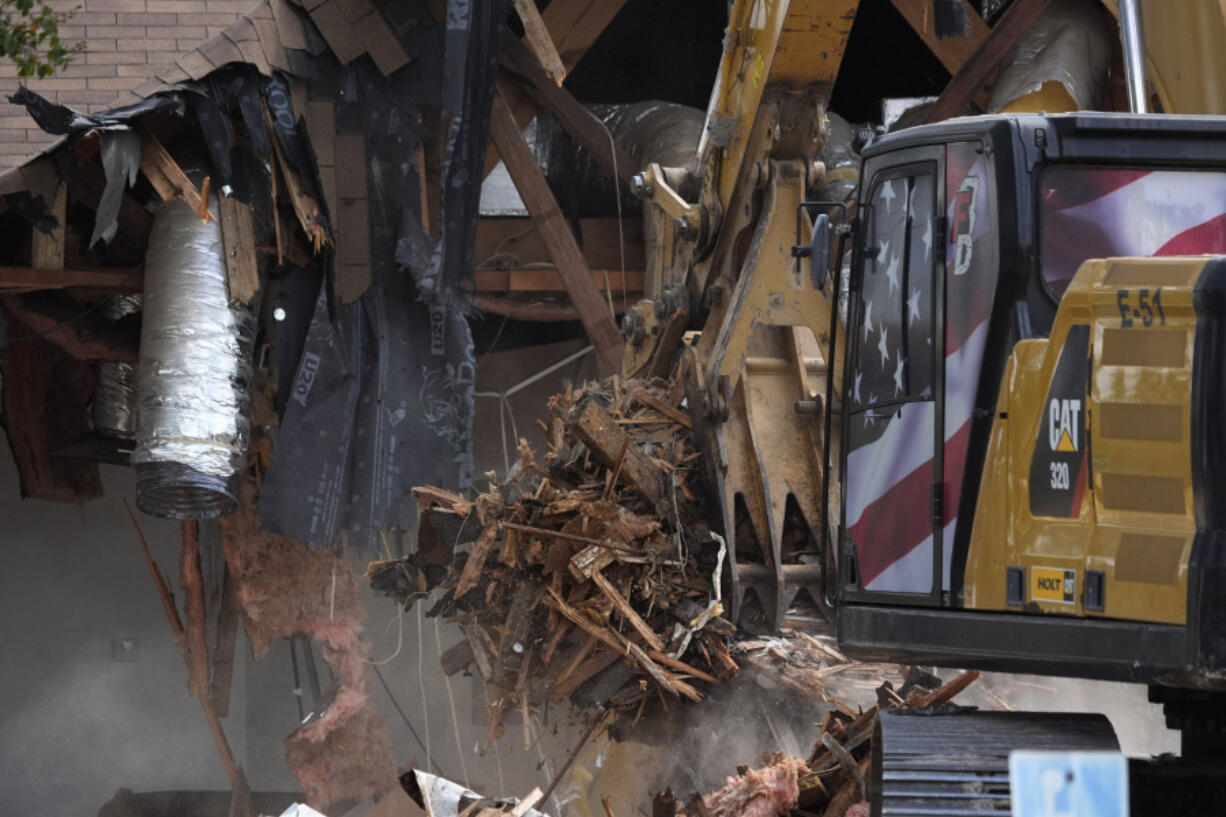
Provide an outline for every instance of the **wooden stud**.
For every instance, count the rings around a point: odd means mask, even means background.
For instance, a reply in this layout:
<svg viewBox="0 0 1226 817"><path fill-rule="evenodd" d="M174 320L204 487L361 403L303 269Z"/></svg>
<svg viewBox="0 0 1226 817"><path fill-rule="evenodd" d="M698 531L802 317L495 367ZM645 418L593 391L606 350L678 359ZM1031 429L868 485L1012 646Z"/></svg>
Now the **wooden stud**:
<svg viewBox="0 0 1226 817"><path fill-rule="evenodd" d="M578 311L588 335L605 365L614 372L620 370L624 344L609 308L593 281L585 259L561 213L560 209L536 160L502 94L497 92L493 101L491 116L491 136L525 205L537 227L566 286L572 302Z"/></svg>
<svg viewBox="0 0 1226 817"><path fill-rule="evenodd" d="M1052 0L1016 0L1009 7L974 54L953 77L938 99L928 111L924 121L928 123L940 121L963 114L974 95L990 78L993 73L1016 46L1050 4Z"/></svg>
<svg viewBox="0 0 1226 817"><path fill-rule="evenodd" d="M227 568L224 575L216 646L211 657L211 678L209 686L209 699L214 709L219 717L226 717L228 713L240 614L234 583Z"/></svg>
<svg viewBox="0 0 1226 817"><path fill-rule="evenodd" d="M230 299L247 305L260 289L259 267L256 254L252 211L249 206L230 196L222 196L219 200L219 212Z"/></svg>
<svg viewBox="0 0 1226 817"><path fill-rule="evenodd" d="M67 184L62 181L58 185L51 210L52 214L56 220L57 226L49 235L35 228L33 233L31 265L36 268L52 270L60 270L64 269Z"/></svg>

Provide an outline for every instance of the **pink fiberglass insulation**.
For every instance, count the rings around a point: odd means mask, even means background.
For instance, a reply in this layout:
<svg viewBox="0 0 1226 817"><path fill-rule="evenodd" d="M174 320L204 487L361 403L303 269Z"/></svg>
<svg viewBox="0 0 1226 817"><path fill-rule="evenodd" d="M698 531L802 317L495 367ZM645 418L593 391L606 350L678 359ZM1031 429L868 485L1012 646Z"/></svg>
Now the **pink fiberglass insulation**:
<svg viewBox="0 0 1226 817"><path fill-rule="evenodd" d="M323 715L297 730L291 738L300 749L288 753L289 765L314 807L321 807L345 797L364 798L382 793L395 782L394 766L385 723L370 703L367 694L369 646L359 639L366 613L359 598L357 578L347 562L328 549L310 550L303 542L261 530L257 514L254 484L246 483L237 512L221 519L225 554L255 656L265 653L275 638L302 634L323 643L323 655L341 684ZM362 741L329 739L340 730L350 731L349 721L363 737ZM303 750L301 744L319 744L314 753Z"/></svg>
<svg viewBox="0 0 1226 817"><path fill-rule="evenodd" d="M799 796L798 778L809 770L801 757L785 756L772 765L749 771L743 775L726 778L724 788L703 798L711 817L773 817L788 812L795 804Z"/></svg>
<svg viewBox="0 0 1226 817"><path fill-rule="evenodd" d="M328 732L321 741L313 741L306 738L301 728L286 740L287 762L294 773L309 803L321 809L331 806L344 807L387 791L396 774L386 723L370 703L366 702L357 712Z"/></svg>

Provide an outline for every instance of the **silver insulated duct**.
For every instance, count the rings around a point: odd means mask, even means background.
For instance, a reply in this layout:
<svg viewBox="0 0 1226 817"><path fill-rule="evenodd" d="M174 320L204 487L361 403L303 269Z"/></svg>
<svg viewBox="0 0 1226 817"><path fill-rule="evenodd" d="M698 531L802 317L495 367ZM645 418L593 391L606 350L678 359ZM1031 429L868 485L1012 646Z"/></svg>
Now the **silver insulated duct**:
<svg viewBox="0 0 1226 817"><path fill-rule="evenodd" d="M206 225L186 202L177 199L163 206L155 216L146 255L140 359L136 446L131 459L137 470L137 505L147 514L168 518L213 518L230 512L237 506L238 482L243 471L249 430L248 404L249 358L254 321L246 307L230 307L221 233L213 204L214 221Z"/></svg>
<svg viewBox="0 0 1226 817"><path fill-rule="evenodd" d="M137 366L128 363L118 362L106 362L99 365L92 405L92 419L95 432L104 436L131 440L136 435L136 398Z"/></svg>

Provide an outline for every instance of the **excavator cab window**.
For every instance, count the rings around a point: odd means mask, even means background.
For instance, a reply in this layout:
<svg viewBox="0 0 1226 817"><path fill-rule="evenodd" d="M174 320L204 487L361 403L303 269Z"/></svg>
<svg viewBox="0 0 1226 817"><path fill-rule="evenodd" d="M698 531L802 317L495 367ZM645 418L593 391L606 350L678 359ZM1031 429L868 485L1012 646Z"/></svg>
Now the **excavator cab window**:
<svg viewBox="0 0 1226 817"><path fill-rule="evenodd" d="M1226 252L1226 171L1155 169L1068 165L1054 165L1042 171L1039 184L1039 257L1042 276L1050 295L1058 301L1082 263L1088 259L1127 256L1167 256Z"/></svg>
<svg viewBox="0 0 1226 817"><path fill-rule="evenodd" d="M857 274L858 295L853 304L845 434L846 465L845 546L853 551L857 580L863 590L927 594L931 592L933 531L931 492L938 475L934 447L938 388L936 315L939 177L938 161L915 161L876 172L868 189L865 225Z"/></svg>

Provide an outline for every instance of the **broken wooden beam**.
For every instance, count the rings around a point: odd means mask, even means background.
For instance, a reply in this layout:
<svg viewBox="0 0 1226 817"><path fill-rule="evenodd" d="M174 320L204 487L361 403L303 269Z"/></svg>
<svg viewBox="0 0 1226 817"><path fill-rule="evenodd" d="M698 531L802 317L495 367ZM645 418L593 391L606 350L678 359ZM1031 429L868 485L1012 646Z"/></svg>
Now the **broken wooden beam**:
<svg viewBox="0 0 1226 817"><path fill-rule="evenodd" d="M244 792L249 792L245 776L235 757L226 737L218 715L206 693L197 697L236 798L239 813L245 817L255 817L249 796L244 796ZM147 566L151 574L175 641L179 648L186 665L190 668L191 660L188 650L188 636L174 602L173 595L149 550L147 542L130 506L124 498L124 506L133 525Z"/></svg>
<svg viewBox="0 0 1226 817"><path fill-rule="evenodd" d="M490 131L493 140L523 201L536 225L567 288L568 293L601 360L611 370L620 371L624 345L623 340L613 320L610 308L592 280L590 270L563 216L543 174L501 94L497 92L492 103Z"/></svg>
<svg viewBox="0 0 1226 817"><path fill-rule="evenodd" d="M256 254L253 217L251 207L230 196L220 196L218 203L224 256L227 269L229 299L244 304L248 304L260 289L259 267Z"/></svg>
<svg viewBox="0 0 1226 817"><path fill-rule="evenodd" d="M200 565L198 527L196 520L184 520L181 525L180 583L184 593L187 623L186 628L186 660L189 672L189 694L199 698L207 697L209 690L209 670L208 653L205 635L205 611L203 581Z"/></svg>
<svg viewBox="0 0 1226 817"><path fill-rule="evenodd" d="M208 212L206 201L199 191L155 135L147 127L142 133L140 169L163 202L168 202L179 195L198 213L203 213L202 220L208 223L213 219Z"/></svg>
<svg viewBox="0 0 1226 817"><path fill-rule="evenodd" d="M572 410L567 418L567 425L571 432L608 466L613 467L626 451L620 474L626 480L645 498L658 508L663 505L664 494L659 467L633 446L626 446L627 434L609 414L593 401L589 400Z"/></svg>
<svg viewBox="0 0 1226 817"><path fill-rule="evenodd" d="M226 569L224 573L220 615L218 620L216 644L210 659L211 675L209 686L209 699L219 718L228 716L240 611L233 580Z"/></svg>
<svg viewBox="0 0 1226 817"><path fill-rule="evenodd" d="M952 78L937 100L925 115L924 122L931 123L962 115L976 93L990 78L1050 4L1052 0L1014 0L972 56Z"/></svg>
<svg viewBox="0 0 1226 817"><path fill-rule="evenodd" d="M52 270L63 270L65 263L65 241L67 186L62 180L57 188L51 208L51 214L58 224L49 235L36 228L32 229L31 267Z"/></svg>
<svg viewBox="0 0 1226 817"><path fill-rule="evenodd" d="M312 248L313 253L317 255L333 242L322 222L322 214L318 202L311 196L305 192L302 181L297 172L290 166L282 153L273 122L271 112L265 104L265 118L267 130L281 175L285 183L292 208L306 237ZM276 170L272 170L274 189ZM275 224L280 224L274 219Z"/></svg>
<svg viewBox="0 0 1226 817"><path fill-rule="evenodd" d="M654 651L663 652L665 646L663 642L642 618L601 572L597 570L592 573L590 578L596 586L613 605L620 615L643 639Z"/></svg>

